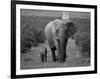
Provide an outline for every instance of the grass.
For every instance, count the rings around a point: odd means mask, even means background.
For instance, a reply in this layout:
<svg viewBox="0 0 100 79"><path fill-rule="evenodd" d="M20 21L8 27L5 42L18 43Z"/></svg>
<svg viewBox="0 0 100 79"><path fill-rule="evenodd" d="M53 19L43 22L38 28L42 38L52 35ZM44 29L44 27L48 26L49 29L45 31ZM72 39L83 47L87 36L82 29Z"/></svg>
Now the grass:
<svg viewBox="0 0 100 79"><path fill-rule="evenodd" d="M88 58L81 58L81 55L79 55L80 51L79 53L77 46L76 48L74 41L73 43L73 40L69 40L68 42L68 46L66 47L67 49L66 54L67 52L67 57L69 58L66 58L66 62L65 63L53 62L52 61L51 52L48 45L49 44L43 43L39 46L37 47L32 47L30 52L26 53L21 55L21 69L37 69L41 68L39 69L44 68L55 68L70 67L79 67L90 66L90 59ZM48 51L48 57L47 62L42 63L40 59L40 55L39 55L41 51L42 50L40 50L42 46L43 46L47 47Z"/></svg>

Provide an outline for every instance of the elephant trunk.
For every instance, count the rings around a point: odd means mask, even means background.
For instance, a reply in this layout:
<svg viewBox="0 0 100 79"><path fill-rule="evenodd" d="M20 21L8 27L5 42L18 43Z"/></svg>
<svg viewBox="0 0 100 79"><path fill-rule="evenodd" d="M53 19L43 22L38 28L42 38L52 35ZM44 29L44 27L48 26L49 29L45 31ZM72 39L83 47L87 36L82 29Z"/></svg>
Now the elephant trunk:
<svg viewBox="0 0 100 79"><path fill-rule="evenodd" d="M65 61L66 57L66 49L67 39L63 38L65 39L61 39L60 38L59 43L58 56L58 61L63 62Z"/></svg>

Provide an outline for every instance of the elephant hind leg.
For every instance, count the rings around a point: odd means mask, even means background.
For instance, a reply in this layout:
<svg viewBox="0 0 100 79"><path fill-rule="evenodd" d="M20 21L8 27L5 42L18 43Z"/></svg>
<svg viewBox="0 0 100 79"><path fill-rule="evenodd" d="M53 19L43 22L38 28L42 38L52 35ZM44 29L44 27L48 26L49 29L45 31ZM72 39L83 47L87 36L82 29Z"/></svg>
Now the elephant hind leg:
<svg viewBox="0 0 100 79"><path fill-rule="evenodd" d="M42 53L40 54L41 62L44 62L44 54Z"/></svg>
<svg viewBox="0 0 100 79"><path fill-rule="evenodd" d="M51 49L53 61L57 61L56 58L56 54L55 53L56 47L55 47L51 48Z"/></svg>
<svg viewBox="0 0 100 79"><path fill-rule="evenodd" d="M45 49L45 54L44 52L45 57L45 61L47 61L47 49Z"/></svg>

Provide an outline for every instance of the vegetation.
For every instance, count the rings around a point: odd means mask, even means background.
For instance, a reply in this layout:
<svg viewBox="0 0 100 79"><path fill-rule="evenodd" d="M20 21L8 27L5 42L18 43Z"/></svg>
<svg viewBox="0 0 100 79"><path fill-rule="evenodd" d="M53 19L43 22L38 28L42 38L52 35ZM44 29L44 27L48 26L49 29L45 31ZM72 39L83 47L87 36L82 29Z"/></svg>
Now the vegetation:
<svg viewBox="0 0 100 79"><path fill-rule="evenodd" d="M90 57L90 20L87 18L83 19L85 18L81 19L75 19L77 20L73 19L73 20L78 29L77 33L74 35L73 39L75 40L76 44L78 47L80 51L82 56L85 57Z"/></svg>
<svg viewBox="0 0 100 79"><path fill-rule="evenodd" d="M75 42L78 47L80 51L82 56L85 57L90 57L90 35L86 32L81 32L83 33L78 32L75 36L75 38L74 36Z"/></svg>
<svg viewBox="0 0 100 79"><path fill-rule="evenodd" d="M21 16L21 53L27 53L25 52L29 51L30 47L38 46L39 43L43 43L45 40L44 32L44 28L48 22L53 21L51 20L56 19L54 18L50 17L52 18L48 17L43 17L33 16L35 17L29 16Z"/></svg>
<svg viewBox="0 0 100 79"><path fill-rule="evenodd" d="M44 16L46 17L38 16L21 16L21 53L25 53L25 52L29 51L30 47L34 46L38 46L39 43L43 43L45 41L44 30L44 29L48 22L49 23L51 21L55 19L57 19L57 17L48 17ZM74 22L78 29L78 32L73 36L76 42L76 45L80 48L81 45L81 52L88 52L86 53L90 54L89 50L90 52L90 20L86 18L72 18L71 20ZM85 53L82 53L82 54L83 55Z"/></svg>

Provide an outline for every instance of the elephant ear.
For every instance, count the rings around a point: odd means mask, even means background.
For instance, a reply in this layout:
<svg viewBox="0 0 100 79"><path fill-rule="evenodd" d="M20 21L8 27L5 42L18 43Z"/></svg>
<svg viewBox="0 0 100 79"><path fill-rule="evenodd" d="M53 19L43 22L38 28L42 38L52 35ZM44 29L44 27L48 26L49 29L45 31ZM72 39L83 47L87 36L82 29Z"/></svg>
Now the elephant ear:
<svg viewBox="0 0 100 79"><path fill-rule="evenodd" d="M70 37L76 33L77 32L77 28L73 22L68 22L66 23L68 36Z"/></svg>

